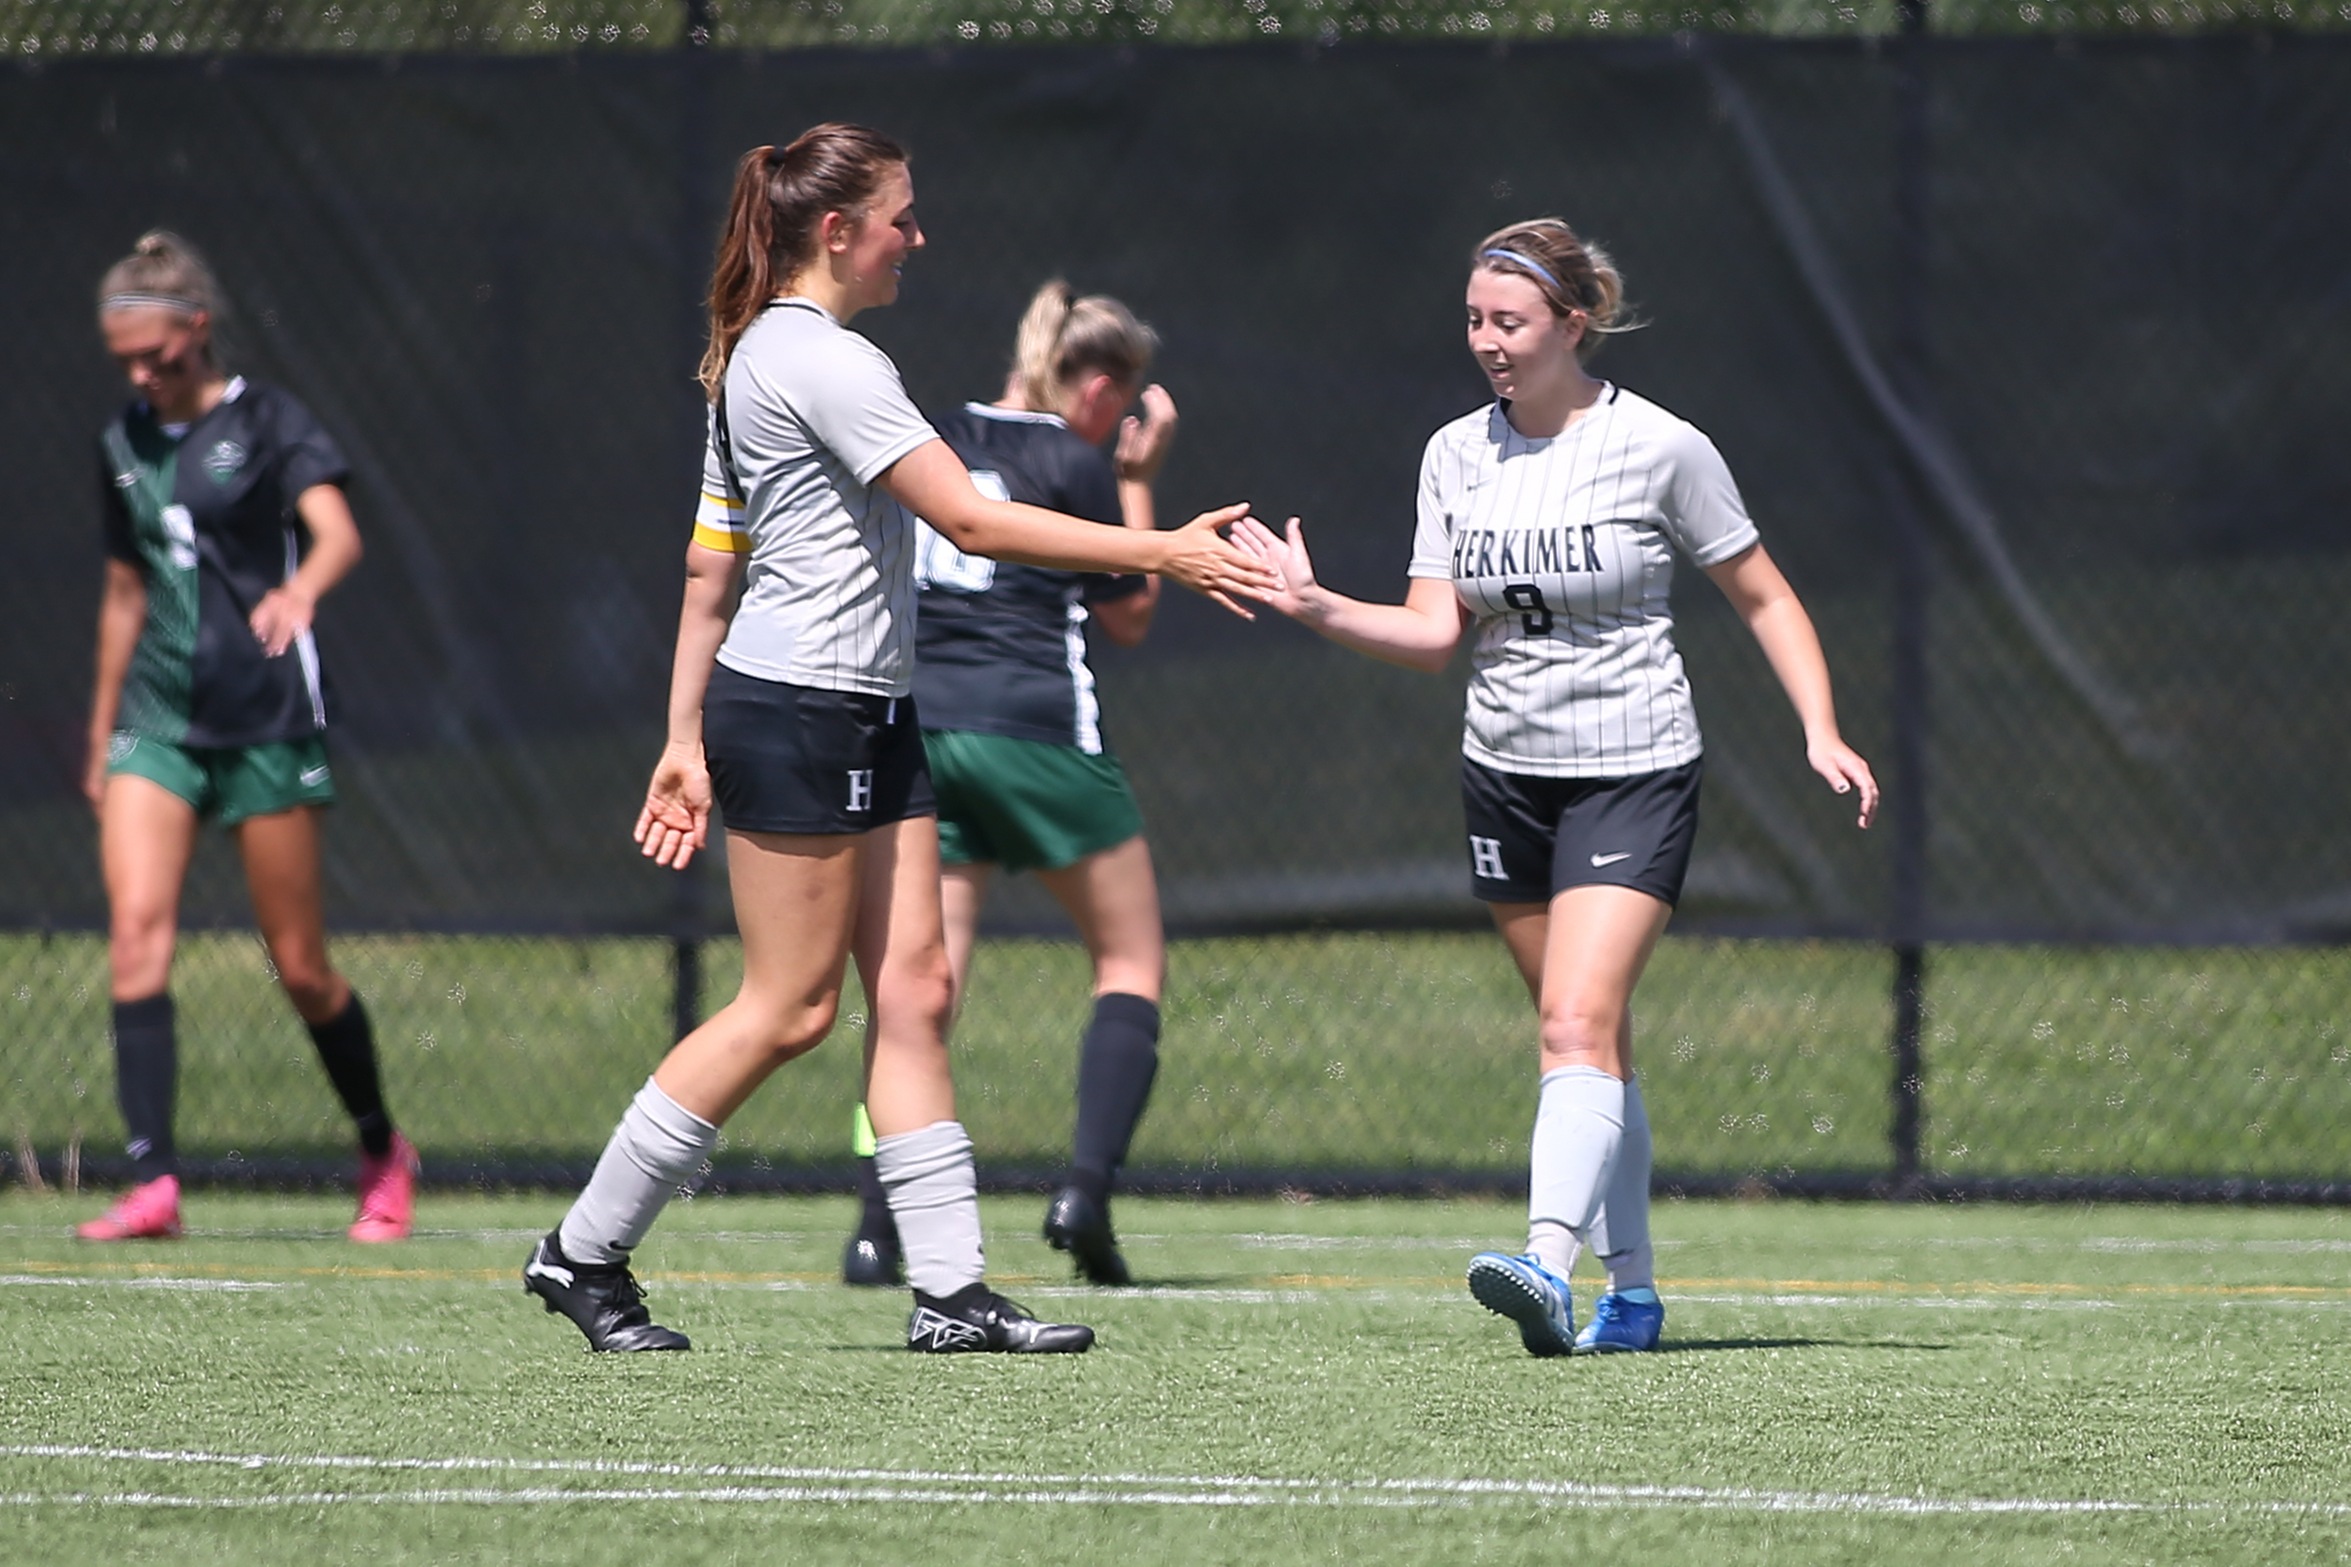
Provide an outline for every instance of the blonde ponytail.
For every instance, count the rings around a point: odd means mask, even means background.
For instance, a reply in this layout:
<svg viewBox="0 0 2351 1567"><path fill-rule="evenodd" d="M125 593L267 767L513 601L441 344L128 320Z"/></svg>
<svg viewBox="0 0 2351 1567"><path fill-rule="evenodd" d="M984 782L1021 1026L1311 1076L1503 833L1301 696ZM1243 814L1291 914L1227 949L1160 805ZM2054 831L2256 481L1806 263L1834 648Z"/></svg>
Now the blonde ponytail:
<svg viewBox="0 0 2351 1567"><path fill-rule="evenodd" d="M1038 412L1060 412L1065 390L1073 379L1087 372L1107 373L1122 389L1137 390L1160 344L1156 333L1121 302L1104 294L1073 298L1069 283L1056 277L1042 286L1031 301L1017 329L1012 374L1013 386L1023 406Z"/></svg>

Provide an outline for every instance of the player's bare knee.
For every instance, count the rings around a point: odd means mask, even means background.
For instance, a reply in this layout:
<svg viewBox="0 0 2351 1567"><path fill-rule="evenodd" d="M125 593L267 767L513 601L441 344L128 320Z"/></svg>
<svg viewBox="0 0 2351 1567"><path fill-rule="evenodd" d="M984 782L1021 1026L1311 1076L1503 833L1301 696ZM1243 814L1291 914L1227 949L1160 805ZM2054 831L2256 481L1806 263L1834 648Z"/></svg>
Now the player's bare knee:
<svg viewBox="0 0 2351 1567"><path fill-rule="evenodd" d="M837 994L764 1008L759 1019L758 1042L772 1065L779 1065L812 1051L828 1037L837 1019L838 998Z"/></svg>
<svg viewBox="0 0 2351 1567"><path fill-rule="evenodd" d="M1545 1071L1564 1066L1585 1065L1616 1071L1620 1052L1618 1018L1611 1012L1571 1006L1545 1009L1540 1024L1540 1046Z"/></svg>
<svg viewBox="0 0 2351 1567"><path fill-rule="evenodd" d="M176 923L167 913L128 913L116 912L109 928L109 967L117 995L148 995L162 990L167 982L176 936Z"/></svg>
<svg viewBox="0 0 2351 1567"><path fill-rule="evenodd" d="M953 1014L955 995L952 973L942 953L937 963L908 964L892 971L876 988L875 1005L877 1014L887 1016L896 1024L911 1025L915 1034L943 1036Z"/></svg>
<svg viewBox="0 0 2351 1567"><path fill-rule="evenodd" d="M944 1039L952 1020L954 997L951 985L926 983L901 990L888 999L887 1014L895 1025L900 1025L915 1037Z"/></svg>

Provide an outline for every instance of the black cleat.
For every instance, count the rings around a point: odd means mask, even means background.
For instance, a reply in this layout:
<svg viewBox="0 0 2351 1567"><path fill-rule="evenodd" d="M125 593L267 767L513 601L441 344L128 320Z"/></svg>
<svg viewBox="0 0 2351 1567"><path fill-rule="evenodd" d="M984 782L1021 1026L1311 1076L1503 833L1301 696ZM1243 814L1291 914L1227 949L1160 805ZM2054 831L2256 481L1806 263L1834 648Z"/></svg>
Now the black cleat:
<svg viewBox="0 0 2351 1567"><path fill-rule="evenodd" d="M898 1287L904 1284L903 1258L898 1240L894 1233L875 1235L860 1231L850 1238L844 1250L841 1267L842 1282L847 1285L861 1287Z"/></svg>
<svg viewBox="0 0 2351 1567"><path fill-rule="evenodd" d="M1043 1236L1054 1249L1069 1253L1083 1278L1100 1285L1125 1285L1131 1282L1131 1274L1117 1247L1106 1207L1077 1186L1063 1187L1052 1200L1044 1222Z"/></svg>
<svg viewBox="0 0 2351 1567"><path fill-rule="evenodd" d="M547 1311L568 1316L586 1337L592 1352L683 1351L691 1346L686 1336L651 1322L641 1290L626 1264L587 1265L569 1260L560 1249L559 1232L551 1232L537 1244L521 1275L526 1293L541 1297Z"/></svg>
<svg viewBox="0 0 2351 1567"><path fill-rule="evenodd" d="M1095 1334L1089 1326L1040 1323L1017 1304L975 1283L947 1297L933 1297L916 1290L916 1307L907 1328L908 1348L923 1353L1001 1352L1006 1353L1083 1353L1093 1345Z"/></svg>

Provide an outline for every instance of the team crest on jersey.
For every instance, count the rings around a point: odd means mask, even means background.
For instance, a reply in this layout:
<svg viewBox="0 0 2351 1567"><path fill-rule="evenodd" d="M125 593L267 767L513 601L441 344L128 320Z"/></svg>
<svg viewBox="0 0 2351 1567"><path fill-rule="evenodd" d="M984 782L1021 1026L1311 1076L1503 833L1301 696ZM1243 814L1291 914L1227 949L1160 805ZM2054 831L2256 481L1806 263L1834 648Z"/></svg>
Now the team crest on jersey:
<svg viewBox="0 0 2351 1567"><path fill-rule="evenodd" d="M247 463L248 451L237 442L224 439L214 445L202 460L204 468L216 484L226 484Z"/></svg>

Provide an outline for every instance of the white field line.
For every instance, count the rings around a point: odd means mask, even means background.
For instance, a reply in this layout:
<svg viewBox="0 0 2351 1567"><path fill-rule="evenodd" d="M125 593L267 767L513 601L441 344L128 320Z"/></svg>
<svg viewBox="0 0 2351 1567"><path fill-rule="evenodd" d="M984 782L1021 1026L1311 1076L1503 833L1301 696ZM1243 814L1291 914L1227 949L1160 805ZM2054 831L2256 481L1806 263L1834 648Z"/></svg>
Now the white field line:
<svg viewBox="0 0 2351 1567"><path fill-rule="evenodd" d="M281 1290L291 1287L286 1283L229 1279L140 1276L107 1277L95 1276L0 1274L0 1287L35 1286L63 1286L85 1288L118 1288L174 1291L239 1293Z"/></svg>
<svg viewBox="0 0 2351 1567"><path fill-rule="evenodd" d="M1959 1311L2107 1311L2151 1306L2149 1298L2127 1301L2095 1297L2039 1296L2022 1294L1980 1295L1902 1295L1890 1294L1846 1295L1810 1292L1681 1292L1662 1286L1668 1305L1683 1303L1795 1309L1837 1309L1869 1308ZM2319 1311L2351 1311L2351 1299L2314 1299L2274 1296L2199 1298L2187 1303L2198 1309L2297 1309Z"/></svg>
<svg viewBox="0 0 2351 1567"><path fill-rule="evenodd" d="M900 1503L1234 1507L1292 1506L1414 1508L1467 1506L1495 1502L1575 1509L1626 1508L1912 1516L2254 1514L2333 1518L2351 1517L2351 1502L2147 1501L2094 1498L1945 1498L1877 1493L1469 1479L1277 1479L1239 1476L1022 1474L452 1457L403 1459L342 1455L276 1455L62 1445L0 1446L0 1457L219 1468L249 1473L268 1469L580 1476L621 1479L786 1483L475 1487L396 1491L317 1491L245 1496L195 1496L159 1491L0 1493L0 1505L237 1508L337 1505L539 1505L568 1502Z"/></svg>

